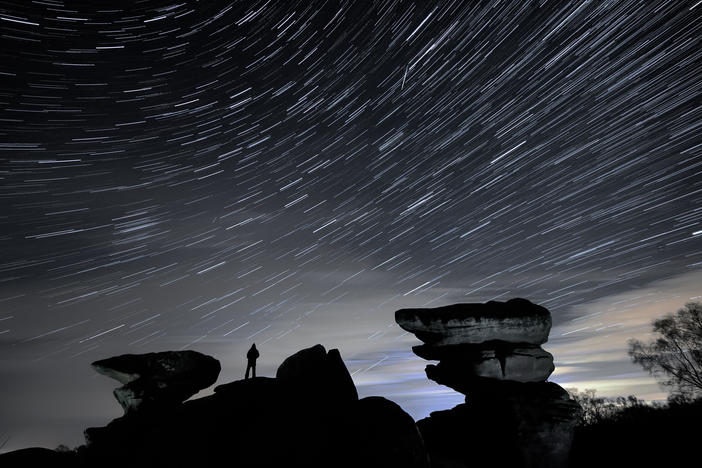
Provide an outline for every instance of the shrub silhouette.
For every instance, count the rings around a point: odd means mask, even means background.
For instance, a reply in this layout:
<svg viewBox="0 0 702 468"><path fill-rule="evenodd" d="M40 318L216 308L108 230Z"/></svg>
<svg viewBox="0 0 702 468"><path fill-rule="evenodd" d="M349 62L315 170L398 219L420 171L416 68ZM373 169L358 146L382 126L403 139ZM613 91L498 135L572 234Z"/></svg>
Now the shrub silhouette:
<svg viewBox="0 0 702 468"><path fill-rule="evenodd" d="M579 426L589 426L620 419L633 409L644 407L652 407L656 408L665 406L661 403L657 402L647 402L632 395L626 397L620 396L615 398L597 397L595 389L587 389L580 391L575 387L566 389L573 399L579 403L583 410L581 418L579 422Z"/></svg>

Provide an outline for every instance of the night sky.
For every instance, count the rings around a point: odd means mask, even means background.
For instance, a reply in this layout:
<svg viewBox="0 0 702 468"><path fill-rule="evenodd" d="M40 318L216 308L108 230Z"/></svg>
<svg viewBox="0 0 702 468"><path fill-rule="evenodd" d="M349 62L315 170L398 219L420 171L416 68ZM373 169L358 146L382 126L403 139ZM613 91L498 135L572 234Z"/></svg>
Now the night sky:
<svg viewBox="0 0 702 468"><path fill-rule="evenodd" d="M600 394L665 398L665 392L626 357L626 339L646 336L652 320L702 295L702 46L702 1L293 2L157 1L92 2L15 0L0 2L0 449L81 444L83 427L103 425L123 412L110 393L119 384L93 372L89 362L118 354L191 348L217 357L224 365L218 384L243 377L246 351L253 341L261 351L258 374L272 376L284 356L317 343L340 350L362 396L383 395L397 402L416 418L458 404L462 396L425 378L423 361L409 350L418 341L394 324L395 309L525 297L550 309L555 323L546 349L555 354L557 370L552 379L565 387L596 388Z"/></svg>

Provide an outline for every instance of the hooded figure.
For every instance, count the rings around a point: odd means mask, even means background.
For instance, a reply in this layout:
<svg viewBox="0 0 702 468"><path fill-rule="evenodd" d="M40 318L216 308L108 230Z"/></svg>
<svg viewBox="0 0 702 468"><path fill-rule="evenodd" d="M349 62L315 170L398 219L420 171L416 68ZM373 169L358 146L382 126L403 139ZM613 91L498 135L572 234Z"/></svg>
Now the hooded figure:
<svg viewBox="0 0 702 468"><path fill-rule="evenodd" d="M256 376L256 360L260 355L254 343L247 353L246 357L248 362L246 371L245 375L245 379L249 379L249 372L251 369L253 378L257 377Z"/></svg>

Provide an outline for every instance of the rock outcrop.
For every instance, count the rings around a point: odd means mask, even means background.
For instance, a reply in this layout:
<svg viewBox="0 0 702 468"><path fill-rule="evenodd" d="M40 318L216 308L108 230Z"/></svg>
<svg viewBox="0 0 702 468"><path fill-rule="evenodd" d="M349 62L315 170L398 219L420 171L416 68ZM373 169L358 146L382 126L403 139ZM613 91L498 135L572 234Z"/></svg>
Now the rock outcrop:
<svg viewBox="0 0 702 468"><path fill-rule="evenodd" d="M440 360L439 364L427 366L426 373L429 378L465 394L484 379L490 379L521 382L537 382L546 381L554 369L553 356L541 348L541 344L547 341L551 325L551 317L548 310L525 299L512 299L506 302L498 302L457 304L433 309L403 309L396 312L395 319L402 328L415 334L425 344L412 348L417 355L429 360Z"/></svg>
<svg viewBox="0 0 702 468"><path fill-rule="evenodd" d="M416 423L396 403L381 397L358 398L358 392L337 348L327 351L320 343L287 357L278 368L275 379L262 376L218 385L211 396L186 400L198 391L214 383L221 369L217 359L192 351L168 352L118 356L93 363L95 370L124 384L114 392L126 413L103 427L86 429L86 445L65 453L35 448L0 455L1 467L45 466L100 467L111 468L165 466L183 467L228 465L265 467L302 466L310 468L462 468L486 466L561 468L567 464L575 425L582 409L559 385L546 381L554 369L552 355L540 347L547 339L552 320L548 310L523 299L513 299L505 303L461 304L433 309L404 309L396 312L396 320L403 328L416 334L425 344L413 347L416 355L439 362L425 367L428 378L465 394L467 402L447 411L438 411Z"/></svg>
<svg viewBox="0 0 702 468"><path fill-rule="evenodd" d="M121 356L95 363L96 368L130 386L138 382L148 398L139 405L128 399L129 412L104 426L86 429L86 445L65 454L43 449L32 449L0 455L0 466L7 468L31 466L69 466L73 468L104 467L108 468L168 466L177 467L220 466L264 467L303 466L310 468L429 468L428 459L422 438L413 419L396 404L382 397L359 398L356 389L338 350L327 351L321 344L291 355L279 367L276 378L260 377L226 383L215 388L214 394L182 402L187 391L168 393L167 387L193 390L214 379L212 358L196 353L163 353ZM145 411L143 402L152 401L161 411ZM162 396L169 401L168 406L157 405L155 401ZM189 377L193 379L188 387L183 381ZM163 385L163 391L153 391Z"/></svg>
<svg viewBox="0 0 702 468"><path fill-rule="evenodd" d="M331 400L335 403L352 403L358 400L358 394L351 376L342 359L338 349L331 349L328 353L320 343L312 347L301 350L285 359L276 371L276 378L288 383L298 389L302 389L308 394L314 394L318 399Z"/></svg>
<svg viewBox="0 0 702 468"><path fill-rule="evenodd" d="M504 303L493 301L483 304L459 304L431 309L403 309L396 312L396 321L402 328L415 334L425 344L412 348L417 355L429 360L439 360L438 364L427 365L426 373L429 378L466 395L466 403L451 410L432 413L430 417L418 422L434 466L479 466L483 463L520 467L566 467L574 429L581 409L559 385L546 381L554 369L553 356L539 346L547 341L551 325L550 311L525 299L512 299Z"/></svg>
<svg viewBox="0 0 702 468"><path fill-rule="evenodd" d="M147 411L172 407L181 403L202 389L210 386L215 382L221 369L219 361L214 358L194 351L187 350L140 354L126 354L94 362L92 366L97 372L119 381L123 386L114 390L114 395L127 415L139 411Z"/></svg>

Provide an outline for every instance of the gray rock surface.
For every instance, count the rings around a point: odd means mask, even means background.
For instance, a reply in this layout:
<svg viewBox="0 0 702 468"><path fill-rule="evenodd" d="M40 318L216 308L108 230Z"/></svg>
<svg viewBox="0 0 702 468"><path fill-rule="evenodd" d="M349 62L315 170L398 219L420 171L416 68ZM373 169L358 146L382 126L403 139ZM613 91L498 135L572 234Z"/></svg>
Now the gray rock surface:
<svg viewBox="0 0 702 468"><path fill-rule="evenodd" d="M492 342L484 347L459 345L442 348L438 359L435 350L421 346L413 348L420 357L432 356L440 361L439 366L429 366L436 368L427 372L431 379L443 384L447 379L441 375L451 376L460 380L472 381L476 378L487 378L499 380L508 380L520 382L537 382L546 381L555 368L552 355L538 346L526 347L514 347ZM457 390L453 385L445 384Z"/></svg>
<svg viewBox="0 0 702 468"><path fill-rule="evenodd" d="M548 310L525 299L516 298L505 302L491 301L487 303L465 303L433 308L402 309L395 312L395 320L405 330L413 333L423 342L436 347L441 346L463 344L478 344L493 340L498 340L511 343L539 345L547 341L551 326L551 316Z"/></svg>
<svg viewBox="0 0 702 468"><path fill-rule="evenodd" d="M219 361L214 358L195 351L171 351L141 354L126 354L94 362L92 366L98 373L111 377L123 384L113 392L126 414L142 411L163 408L179 404L202 389L212 385L216 380L221 369Z"/></svg>

